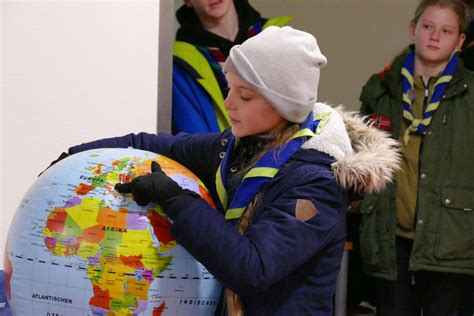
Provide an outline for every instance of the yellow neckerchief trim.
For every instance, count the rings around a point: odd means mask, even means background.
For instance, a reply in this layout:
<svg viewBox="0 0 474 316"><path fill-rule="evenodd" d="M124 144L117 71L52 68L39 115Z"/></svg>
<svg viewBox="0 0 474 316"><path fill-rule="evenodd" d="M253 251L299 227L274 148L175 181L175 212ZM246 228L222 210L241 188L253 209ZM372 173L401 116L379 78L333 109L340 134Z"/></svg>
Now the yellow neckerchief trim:
<svg viewBox="0 0 474 316"><path fill-rule="evenodd" d="M228 195L225 189L224 185L222 181L221 172L221 165L219 165L216 175L220 175L216 177L216 187L217 193L221 202L221 203L225 210L226 209L228 204Z"/></svg>
<svg viewBox="0 0 474 316"><path fill-rule="evenodd" d="M409 82L413 82L414 80L412 75L406 68L402 68L401 73L406 77Z"/></svg>
<svg viewBox="0 0 474 316"><path fill-rule="evenodd" d="M257 167L259 168L254 168L250 170L245 175L243 178L243 179L255 177L266 177L273 178L277 173L279 169L275 168L265 167Z"/></svg>
<svg viewBox="0 0 474 316"><path fill-rule="evenodd" d="M241 207L243 208L239 208L229 209L226 211L225 218L227 220L237 219L241 217L247 207Z"/></svg>
<svg viewBox="0 0 474 316"><path fill-rule="evenodd" d="M424 124L425 126L429 125L432 119L432 116L422 119L416 118L408 111L403 110L403 117L413 122L406 128L403 140L405 145L409 143L410 132L416 132L420 124ZM437 110L442 100L440 100L437 102L428 103L423 113ZM446 75L439 77L434 86L436 90L436 86L443 83L447 83L452 80L453 76L451 75ZM413 86L414 78L406 68L402 68L402 75L406 76L407 80L409 80ZM403 92L402 99L405 103L412 104L412 100L410 100L407 94Z"/></svg>
<svg viewBox="0 0 474 316"><path fill-rule="evenodd" d="M320 120L317 128L315 134L309 129L305 129L297 131L290 139L294 138L306 136L310 136L312 137L320 134L329 121L332 113L330 112L318 112L314 113L313 120ZM256 177L267 177L272 178L278 173L279 169L273 168L261 167L249 170L243 179L247 178ZM217 173L219 176L216 177L217 187L216 185L217 192L219 197L222 202L224 208L226 208L228 204L228 196L221 179L220 174L221 174L220 170L221 166L219 166ZM225 220L237 219L241 217L247 207L227 209L225 215Z"/></svg>
<svg viewBox="0 0 474 316"><path fill-rule="evenodd" d="M254 168L249 171L244 177L243 179L255 177L265 177L272 178L278 173L279 169L275 168L261 167L259 168ZM240 207L242 208L238 208L228 209L225 214L225 219L227 220L236 219L240 218L247 207ZM227 194L225 194L225 203L227 203Z"/></svg>
<svg viewBox="0 0 474 316"><path fill-rule="evenodd" d="M453 76L446 75L441 77L436 81L435 86L435 87L439 84L444 83L448 83L451 79L452 81ZM426 107L425 112L437 110L436 109L438 108L441 101L440 99L440 101L432 103L429 103ZM427 119L420 121L423 123L428 123L428 119ZM429 119L431 119L430 117Z"/></svg>
<svg viewBox="0 0 474 316"><path fill-rule="evenodd" d="M292 139L305 136L315 136L316 134L309 129L304 129L296 132L290 139Z"/></svg>
<svg viewBox="0 0 474 316"><path fill-rule="evenodd" d="M319 135L325 127L329 121L332 114L331 112L316 112L315 114L314 112L313 119L314 121L319 120L321 120L320 121L315 132L315 135Z"/></svg>

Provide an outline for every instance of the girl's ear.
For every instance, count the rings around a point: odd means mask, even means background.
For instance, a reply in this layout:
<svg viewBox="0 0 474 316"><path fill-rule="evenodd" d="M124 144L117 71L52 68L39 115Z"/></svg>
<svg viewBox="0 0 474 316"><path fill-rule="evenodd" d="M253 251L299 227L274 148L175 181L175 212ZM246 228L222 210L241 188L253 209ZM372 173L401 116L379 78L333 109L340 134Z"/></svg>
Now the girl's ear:
<svg viewBox="0 0 474 316"><path fill-rule="evenodd" d="M411 22L409 26L409 37L412 42L414 42L415 38L415 32L416 26L415 22Z"/></svg>

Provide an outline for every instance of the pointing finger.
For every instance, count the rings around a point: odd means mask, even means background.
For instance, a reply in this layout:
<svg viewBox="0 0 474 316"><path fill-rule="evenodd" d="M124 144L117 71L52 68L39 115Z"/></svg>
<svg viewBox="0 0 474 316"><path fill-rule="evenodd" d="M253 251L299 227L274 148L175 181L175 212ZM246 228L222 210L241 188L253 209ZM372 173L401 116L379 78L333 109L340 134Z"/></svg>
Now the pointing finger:
<svg viewBox="0 0 474 316"><path fill-rule="evenodd" d="M154 172L162 171L161 166L155 161L153 161L151 165L151 171Z"/></svg>
<svg viewBox="0 0 474 316"><path fill-rule="evenodd" d="M117 183L114 188L120 193L131 193L131 187L130 183L126 183L122 184L123 183Z"/></svg>

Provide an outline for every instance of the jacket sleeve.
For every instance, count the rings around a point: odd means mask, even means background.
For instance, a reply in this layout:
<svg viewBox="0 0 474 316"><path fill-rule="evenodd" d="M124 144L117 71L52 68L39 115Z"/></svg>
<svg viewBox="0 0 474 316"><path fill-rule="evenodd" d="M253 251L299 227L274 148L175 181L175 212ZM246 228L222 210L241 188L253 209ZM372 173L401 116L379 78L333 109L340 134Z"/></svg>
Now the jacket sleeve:
<svg viewBox="0 0 474 316"><path fill-rule="evenodd" d="M249 295L263 291L284 278L327 247L335 246L342 253L345 236L345 213L346 203L342 192L337 186L333 178L326 171L308 175L307 171L292 173L291 179L284 179L291 190L282 192L279 197L267 204L246 233L242 236L233 224L225 220L223 216L206 205L204 201L187 197L175 201L169 208L180 209L172 225L172 235L223 284L240 295ZM299 220L294 216L297 200L310 200L317 209L315 216L307 221ZM337 269L340 263L340 256L330 264Z"/></svg>
<svg viewBox="0 0 474 316"><path fill-rule="evenodd" d="M214 166L215 158L219 156L219 151L224 149L220 146L216 146L216 142L220 142L221 137L225 137L226 134L211 133L201 134L192 134L181 133L177 135L172 135L165 133L154 134L141 133L137 134L129 134L125 136L101 139L69 148L68 154L73 154L87 150L99 148L125 148L132 147L138 149L154 152L168 157L182 164L191 170L198 178L207 183L212 183L216 167Z"/></svg>
<svg viewBox="0 0 474 316"><path fill-rule="evenodd" d="M207 93L197 82L195 78L185 72L182 66L175 62L173 66L172 108L172 133L176 134L180 132L192 133L219 132L219 128L211 97Z"/></svg>

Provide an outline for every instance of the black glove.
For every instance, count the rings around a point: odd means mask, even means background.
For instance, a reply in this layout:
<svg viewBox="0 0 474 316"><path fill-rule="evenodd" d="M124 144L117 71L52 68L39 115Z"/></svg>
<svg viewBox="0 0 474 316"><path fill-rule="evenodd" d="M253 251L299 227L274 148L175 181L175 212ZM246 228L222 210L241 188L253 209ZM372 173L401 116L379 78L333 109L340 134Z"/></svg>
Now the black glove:
<svg viewBox="0 0 474 316"><path fill-rule="evenodd" d="M151 169L152 173L134 178L131 182L122 184L118 182L115 186L116 190L121 193L131 193L134 199L139 206L144 206L151 202L157 203L164 208L166 208L167 204L176 197L182 194L191 194L195 195L197 194L189 190L182 189L178 184L164 173L157 162L153 161L151 165Z"/></svg>
<svg viewBox="0 0 474 316"><path fill-rule="evenodd" d="M45 171L58 162L63 159L69 156L69 154L65 152L64 152L62 153L61 153L59 157L55 160L51 162L49 166L38 175L38 177L42 175Z"/></svg>

